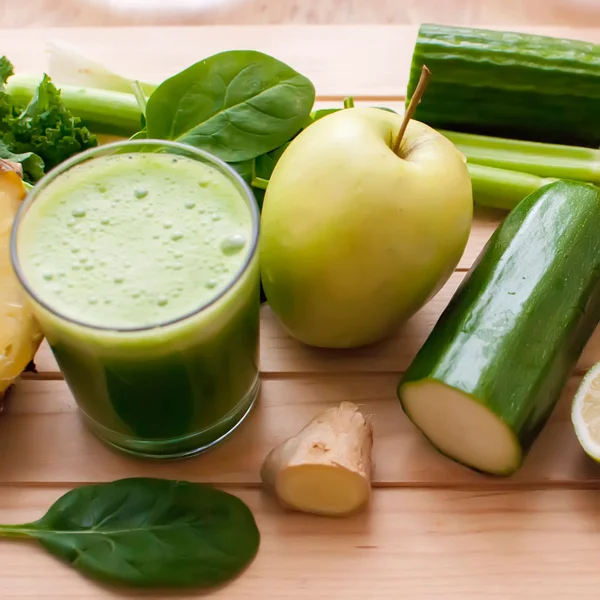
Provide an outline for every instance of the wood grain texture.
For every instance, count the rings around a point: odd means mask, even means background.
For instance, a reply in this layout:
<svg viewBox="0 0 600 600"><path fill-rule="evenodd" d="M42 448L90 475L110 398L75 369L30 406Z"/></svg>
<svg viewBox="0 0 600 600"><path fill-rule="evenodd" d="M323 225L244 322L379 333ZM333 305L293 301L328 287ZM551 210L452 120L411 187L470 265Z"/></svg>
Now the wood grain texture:
<svg viewBox="0 0 600 600"><path fill-rule="evenodd" d="M470 486L494 489L505 487L543 487L554 484L592 485L600 484L600 467L585 456L575 437L570 419L570 403L580 378L574 376L565 389L562 399L522 469L512 478L493 478L478 474L443 457L430 446L403 413L396 395L399 376L394 374L348 374L265 378L257 406L246 422L221 446L196 459L172 462L148 462L125 456L108 448L94 438L82 425L72 396L63 381L24 381L17 388L0 421L0 474L4 482L34 483L106 481L131 475L181 478L225 484L258 485L260 464L271 448L296 432L317 413L344 400L356 403L368 414L373 415L375 478L376 485L441 487Z"/></svg>
<svg viewBox="0 0 600 600"><path fill-rule="evenodd" d="M404 597L413 600L453 600L596 599L598 586L597 557L600 552L599 499L597 491L552 490L519 492L439 491L375 489L369 512L345 519L329 520L283 511L276 503L258 491L225 488L245 501L254 513L263 538L256 561L236 581L208 597L231 600L299 600L309 598L320 600L397 600ZM0 542L0 571L2 575L2 599L97 600L124 598L143 600L158 600L207 597L199 594L182 595L109 589L82 578L31 542ZM40 488L14 486L0 490L0 522L18 523L38 518L67 488L56 485Z"/></svg>

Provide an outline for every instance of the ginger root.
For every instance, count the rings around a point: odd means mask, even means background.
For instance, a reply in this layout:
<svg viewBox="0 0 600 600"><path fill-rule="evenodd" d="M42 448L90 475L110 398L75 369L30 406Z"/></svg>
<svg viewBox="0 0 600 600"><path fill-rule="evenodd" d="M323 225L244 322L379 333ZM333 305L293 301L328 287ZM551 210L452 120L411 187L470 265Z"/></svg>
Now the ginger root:
<svg viewBox="0 0 600 600"><path fill-rule="evenodd" d="M261 469L261 478L267 488L275 494L284 506L301 511L328 516L342 516L352 513L367 503L371 488L371 453L373 441L372 425L369 419L365 418L357 406L349 402L343 402L338 406L327 410L313 419L297 434L276 447L266 456Z"/></svg>

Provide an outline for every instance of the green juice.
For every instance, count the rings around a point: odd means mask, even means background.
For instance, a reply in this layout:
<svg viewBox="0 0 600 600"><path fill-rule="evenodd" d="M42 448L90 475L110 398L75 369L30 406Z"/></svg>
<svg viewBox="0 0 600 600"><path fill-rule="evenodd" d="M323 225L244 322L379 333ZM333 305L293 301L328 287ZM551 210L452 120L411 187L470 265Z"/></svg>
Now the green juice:
<svg viewBox="0 0 600 600"><path fill-rule="evenodd" d="M38 191L16 227L16 269L32 299L34 309L66 380L86 420L99 437L124 450L141 455L163 457L185 456L206 449L230 433L249 411L258 391L259 275L255 247L258 229L256 210L241 183L225 167L181 155L159 152L129 152L93 157L66 170Z"/></svg>

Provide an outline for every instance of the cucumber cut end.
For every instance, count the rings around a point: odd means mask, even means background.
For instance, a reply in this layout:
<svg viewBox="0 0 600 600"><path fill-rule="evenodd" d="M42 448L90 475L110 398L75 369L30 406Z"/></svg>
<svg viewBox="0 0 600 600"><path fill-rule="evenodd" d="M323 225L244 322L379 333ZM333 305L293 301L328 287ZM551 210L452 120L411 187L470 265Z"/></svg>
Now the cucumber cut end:
<svg viewBox="0 0 600 600"><path fill-rule="evenodd" d="M402 385L400 392L403 408L412 421L438 450L449 457L473 469L495 475L510 475L518 469L522 460L522 451L519 443L511 429L500 418L470 395L434 380L426 380Z"/></svg>

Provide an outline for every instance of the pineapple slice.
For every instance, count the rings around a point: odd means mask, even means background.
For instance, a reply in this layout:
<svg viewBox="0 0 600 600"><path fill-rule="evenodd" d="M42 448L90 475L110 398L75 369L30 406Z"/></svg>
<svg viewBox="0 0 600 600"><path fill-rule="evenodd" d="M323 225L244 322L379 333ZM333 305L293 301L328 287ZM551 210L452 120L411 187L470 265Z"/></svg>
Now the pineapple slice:
<svg viewBox="0 0 600 600"><path fill-rule="evenodd" d="M5 160L0 160L0 398L32 360L43 338L41 331L26 302L26 296L12 268L10 257L10 237L13 221L26 192L20 173L20 166Z"/></svg>

